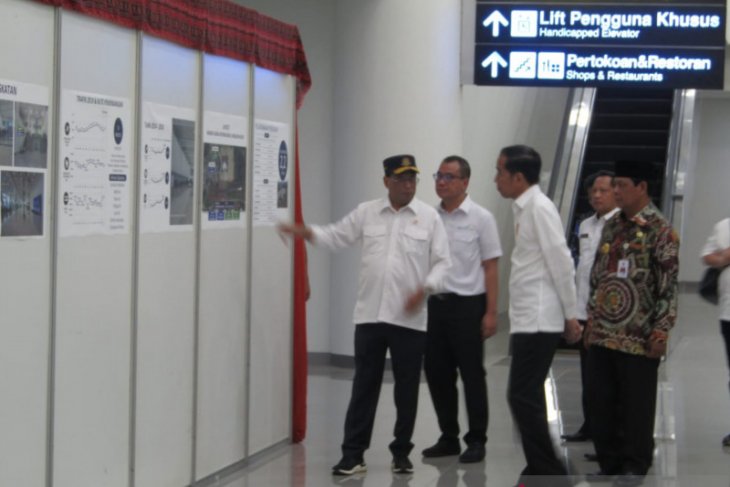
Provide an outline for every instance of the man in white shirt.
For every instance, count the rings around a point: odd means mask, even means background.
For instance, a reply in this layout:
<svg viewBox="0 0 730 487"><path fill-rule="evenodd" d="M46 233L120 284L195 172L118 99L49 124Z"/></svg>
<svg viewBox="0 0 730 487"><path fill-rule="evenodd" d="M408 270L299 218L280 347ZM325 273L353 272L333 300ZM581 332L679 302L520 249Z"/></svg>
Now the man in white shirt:
<svg viewBox="0 0 730 487"><path fill-rule="evenodd" d="M333 475L350 475L365 471L364 451L369 447L385 364L386 352L390 350L394 379L394 396L397 412L393 441L389 446L394 459L391 466L394 473L410 473L414 468L408 457L413 447L411 440L414 428L423 355L426 341L426 296L430 293L440 291L450 262L447 236L442 221L434 208L415 198L418 170L413 155L397 155L383 160L385 175L383 181L388 191L388 197L363 203L338 222L325 226L279 225L280 232L304 238L316 245L336 249L362 244L358 294L354 312L355 334L355 371L351 398L346 417L341 461L333 467Z"/></svg>
<svg viewBox="0 0 730 487"><path fill-rule="evenodd" d="M730 246L730 218L726 218L716 223L701 253L704 265L723 269L718 279L718 291L719 299L718 308L721 333L724 339L728 366L730 369ZM730 448L730 433L722 439L722 445Z"/></svg>
<svg viewBox="0 0 730 487"><path fill-rule="evenodd" d="M520 434L527 464L520 476L565 476L564 480L556 479L557 484L568 483L566 469L555 453L548 429L544 384L557 346L562 335L570 344L580 339L581 331L577 318L573 260L566 243L563 227L556 207L542 192L538 185L541 167L541 156L532 148L522 145L503 148L497 162L496 186L502 196L513 200L515 243L511 258L511 272L509 282L510 299L509 310L512 358L508 383L508 401Z"/></svg>
<svg viewBox="0 0 730 487"><path fill-rule="evenodd" d="M447 230L452 265L446 277L444 292L430 297L428 303L428 326L425 359L425 373L441 432L437 443L423 451L423 456L429 458L457 455L461 452L459 440L457 372L463 383L469 429L464 438L467 448L459 457L460 463L474 463L484 460L489 411L485 368L483 362L483 340L495 334L497 328L498 260L502 253L496 223L491 213L471 200L467 193L470 176L469 162L458 156L447 156L434 175L436 191L441 200L437 208Z"/></svg>
<svg viewBox="0 0 730 487"><path fill-rule="evenodd" d="M582 221L579 226L578 234L579 238L579 259L576 271L577 303L577 317L581 326L585 327L587 316L587 304L591 292L590 285L590 276L604 224L619 211L616 207L612 185L614 173L610 171L602 170L588 176L584 182L584 186L587 190L589 202L595 213ZM569 442L585 441L590 439L590 417L589 412L587 370L586 362L587 358L587 350L584 344L579 344L582 390L582 403L584 422L576 433L563 435L562 438Z"/></svg>

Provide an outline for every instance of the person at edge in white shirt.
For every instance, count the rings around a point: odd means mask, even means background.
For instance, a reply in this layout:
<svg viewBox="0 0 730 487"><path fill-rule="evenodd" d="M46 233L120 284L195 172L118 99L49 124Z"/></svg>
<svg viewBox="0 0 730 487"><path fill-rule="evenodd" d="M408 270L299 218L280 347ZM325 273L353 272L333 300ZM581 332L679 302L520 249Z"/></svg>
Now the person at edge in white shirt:
<svg viewBox="0 0 730 487"><path fill-rule="evenodd" d="M423 450L423 457L430 458L458 455L460 463L476 463L485 459L489 413L483 341L497 332L498 262L502 252L495 219L489 211L473 202L467 193L471 172L468 161L460 156L452 155L444 158L434 176L436 192L442 202L436 207L447 230L452 264L447 276L444 293L431 296L428 302L428 326L424 368L441 435L435 444ZM459 435L457 375L462 380L469 429L463 437L467 449L461 454Z"/></svg>
<svg viewBox="0 0 730 487"><path fill-rule="evenodd" d="M703 263L708 266L718 268L724 268L718 278L718 291L719 299L718 308L721 333L724 339L728 367L730 370L730 266L730 231L730 218L726 218L715 224L713 230L701 252ZM722 445L730 448L730 433L722 439Z"/></svg>
<svg viewBox="0 0 730 487"><path fill-rule="evenodd" d="M364 453L369 447L383 375L387 350L390 350L394 379L394 397L397 414L393 440L389 446L393 459L391 467L394 473L412 473L413 466L408 456L413 447L411 440L414 429L422 364L426 340L426 298L429 293L441 292L450 262L448 240L442 221L434 208L415 198L418 169L413 155L399 155L386 158L383 162L385 175L383 181L388 193L388 197L363 203L338 222L323 226L312 226L283 224L278 227L281 233L303 238L316 245L334 250L362 243L358 293L354 312L355 334L354 346L355 368L351 397L345 420L342 458L332 469L334 475L346 476L366 471Z"/></svg>
<svg viewBox="0 0 730 487"><path fill-rule="evenodd" d="M620 210L616 206L612 185L614 173L606 170L601 170L586 177L583 186L587 191L589 203L595 213L585 219L580 223L578 231L579 243L579 258L576 270L577 304L577 317L581 326L585 327L587 316L587 304L591 293L590 284L590 276L604 225L612 217ZM561 435L566 442L575 442L586 441L591 438L590 431L587 372L587 350L583 343L579 344L582 391L583 423L576 433ZM593 459L595 454L585 453L586 458Z"/></svg>
<svg viewBox="0 0 730 487"><path fill-rule="evenodd" d="M581 330L577 317L573 260L567 246L562 224L556 207L542 192L538 185L541 168L541 157L533 148L521 144L502 148L497 161L495 181L497 189L504 198L513 199L515 244L511 257L509 312L512 356L508 384L508 402L520 434L527 466L522 470L518 484L527 482L529 476L553 476L550 485L571 485L565 467L554 451L548 428L544 383L550 368L555 351L562 336L570 343L580 340Z"/></svg>

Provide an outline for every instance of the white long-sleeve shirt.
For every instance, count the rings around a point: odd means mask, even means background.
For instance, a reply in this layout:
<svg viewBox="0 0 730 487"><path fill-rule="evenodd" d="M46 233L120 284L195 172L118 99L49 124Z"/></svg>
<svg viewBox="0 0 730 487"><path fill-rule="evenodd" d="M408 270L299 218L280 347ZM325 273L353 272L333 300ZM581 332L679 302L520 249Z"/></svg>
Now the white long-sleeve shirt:
<svg viewBox="0 0 730 487"><path fill-rule="evenodd" d="M579 259L576 271L577 305L577 318L580 320L587 320L587 305L590 295L590 277L598 246L600 242L602 230L606 222L619 211L618 207L600 217L595 214L583 220L579 226Z"/></svg>
<svg viewBox="0 0 730 487"><path fill-rule="evenodd" d="M353 318L355 324L381 322L402 326L421 331L426 331L426 305L425 300L416 312L407 313L404 308L407 298L423 286L433 292L442 291L447 270L450 264L448 241L442 221L435 209L415 198L406 206L397 211L391 205L387 198L364 202L338 222L323 226L312 226L313 243L333 250L351 246L358 243L362 245L358 293Z"/></svg>
<svg viewBox="0 0 730 487"><path fill-rule="evenodd" d="M533 185L513 202L513 208L516 237L511 259L512 265L509 284L510 296L509 313L512 333L560 332L564 331L565 319L576 317L576 294L573 261L565 239L563 228L558 211L552 201L543 194L538 185Z"/></svg>

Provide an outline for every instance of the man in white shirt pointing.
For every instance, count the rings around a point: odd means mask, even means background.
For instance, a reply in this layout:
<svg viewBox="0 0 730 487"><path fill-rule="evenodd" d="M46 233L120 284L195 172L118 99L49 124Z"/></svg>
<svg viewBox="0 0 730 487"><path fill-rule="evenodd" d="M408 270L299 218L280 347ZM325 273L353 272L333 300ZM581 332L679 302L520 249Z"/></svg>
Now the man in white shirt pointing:
<svg viewBox="0 0 730 487"><path fill-rule="evenodd" d="M567 486L567 470L555 454L548 428L544 384L561 336L571 343L580 339L581 330L576 317L576 293L573 262L568 248L559 214L554 204L543 194L538 185L541 167L541 156L532 148L522 145L503 148L497 162L496 186L502 196L513 200L515 244L511 257L511 272L509 282L510 301L509 310L512 358L508 384L508 401L520 434L527 464L520 476L564 476ZM559 478L556 485L563 483Z"/></svg>
<svg viewBox="0 0 730 487"><path fill-rule="evenodd" d="M418 170L414 157L409 154L387 157L383 162L385 174L383 181L388 191L388 197L363 203L338 222L324 226L280 225L279 230L283 233L304 238L313 244L335 249L362 244L358 294L354 312L355 334L355 372L350 403L347 411L341 460L333 468L333 475L350 475L365 471L364 452L369 448L385 364L386 352L390 350L394 379L394 396L397 412L393 441L389 445L393 458L391 467L394 473L411 473L414 468L408 457L413 447L411 440L415 423L420 377L426 338L426 298L429 293L440 291L450 262L447 235L436 209L415 198Z"/></svg>

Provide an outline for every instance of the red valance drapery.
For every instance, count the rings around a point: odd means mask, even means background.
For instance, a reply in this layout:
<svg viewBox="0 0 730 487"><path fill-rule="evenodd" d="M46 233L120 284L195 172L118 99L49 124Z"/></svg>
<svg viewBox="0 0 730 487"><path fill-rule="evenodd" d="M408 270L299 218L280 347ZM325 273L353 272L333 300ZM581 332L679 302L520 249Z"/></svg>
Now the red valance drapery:
<svg viewBox="0 0 730 487"><path fill-rule="evenodd" d="M255 11L225 0L36 0L42 3L64 8L109 21L122 26L133 28L190 48L247 62L277 72L294 76L297 81L297 109L311 85L311 80L303 47L297 27L260 14Z"/></svg>
<svg viewBox="0 0 730 487"><path fill-rule="evenodd" d="M193 49L250 63L272 71L293 76L296 80L296 108L300 108L304 98L311 85L311 80L303 47L297 27L276 20L226 0L35 0L41 3L74 11L108 21L127 28L133 28ZM309 294L306 261L306 249L302 240L296 240L294 250L294 297L293 354L292 437L294 442L303 441L306 432L307 360L306 329L306 301ZM294 211L294 222L303 223L303 216L301 200L298 128L295 128L296 140Z"/></svg>

